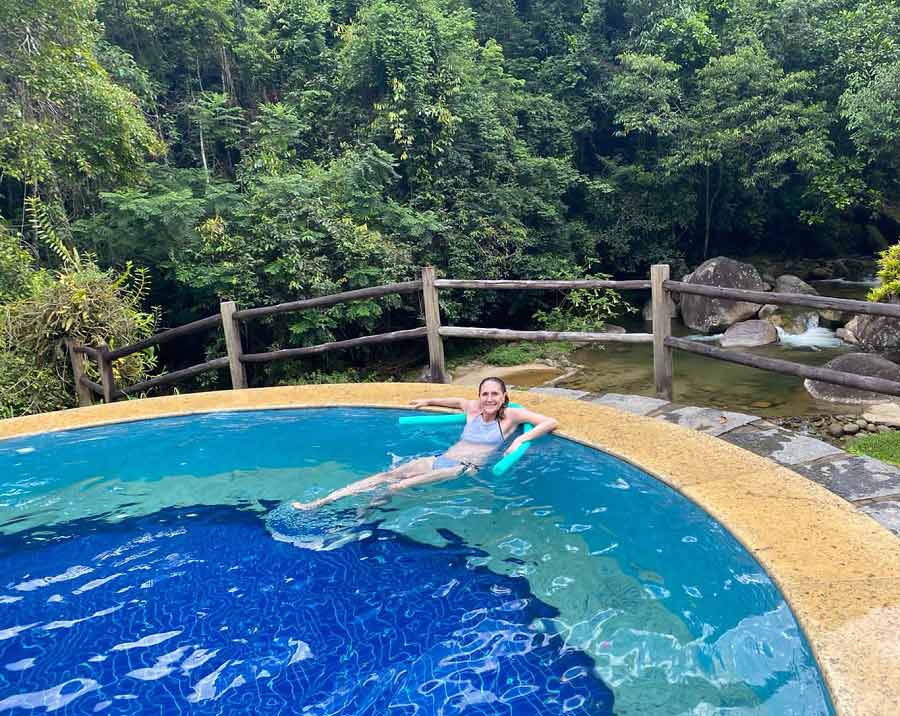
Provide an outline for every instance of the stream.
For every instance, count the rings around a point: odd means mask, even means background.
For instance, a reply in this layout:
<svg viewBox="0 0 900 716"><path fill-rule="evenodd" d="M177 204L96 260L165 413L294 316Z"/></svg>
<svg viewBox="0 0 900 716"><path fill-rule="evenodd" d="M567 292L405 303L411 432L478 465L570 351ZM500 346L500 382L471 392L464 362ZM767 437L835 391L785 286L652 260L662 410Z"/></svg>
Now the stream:
<svg viewBox="0 0 900 716"><path fill-rule="evenodd" d="M802 379L676 351L674 357L674 401L684 404L713 407L772 417L859 412L859 407L816 400L804 389ZM652 363L652 344L608 344L579 348L570 355L570 360L585 367L571 378L559 383L559 387L602 393L610 392L655 396ZM800 336L789 336L785 342L755 348L737 349L759 355L820 367L837 356L856 349L835 338L833 331L817 327ZM821 295L862 300L873 282L822 281L812 283ZM650 324L638 320L623 323L629 332L651 332ZM673 336L698 336L696 332L674 319Z"/></svg>

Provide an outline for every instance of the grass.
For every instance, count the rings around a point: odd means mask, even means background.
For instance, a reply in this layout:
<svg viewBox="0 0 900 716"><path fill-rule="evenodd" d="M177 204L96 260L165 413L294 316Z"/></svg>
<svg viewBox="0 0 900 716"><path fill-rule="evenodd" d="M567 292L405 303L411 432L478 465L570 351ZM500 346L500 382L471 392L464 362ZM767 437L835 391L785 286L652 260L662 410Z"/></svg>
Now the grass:
<svg viewBox="0 0 900 716"><path fill-rule="evenodd" d="M847 450L854 454L872 457L885 462L900 466L900 431L889 431L891 432L880 433L858 437L848 443Z"/></svg>
<svg viewBox="0 0 900 716"><path fill-rule="evenodd" d="M517 342L500 345L492 349L482 357L483 361L490 365L499 366L510 366L527 363L540 359L552 359L561 357L574 350L576 346L570 343L558 342L535 343L529 342Z"/></svg>

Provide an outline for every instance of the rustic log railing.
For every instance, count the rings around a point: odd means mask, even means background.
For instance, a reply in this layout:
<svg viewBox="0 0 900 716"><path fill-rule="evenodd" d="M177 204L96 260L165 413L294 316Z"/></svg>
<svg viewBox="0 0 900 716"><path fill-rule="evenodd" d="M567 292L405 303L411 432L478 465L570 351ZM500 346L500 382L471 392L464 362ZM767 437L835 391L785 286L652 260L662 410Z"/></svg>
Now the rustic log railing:
<svg viewBox="0 0 900 716"><path fill-rule="evenodd" d="M796 306L900 319L900 306L803 294L791 294L745 290L670 281L668 265L653 265L650 280L569 280L466 280L436 279L433 267L423 267L420 280L402 282L268 306L239 310L233 301L222 301L219 313L163 332L133 344L112 350L108 346L90 347L67 341L80 406L92 403L94 394L108 402L193 377L207 371L228 367L233 389L247 388L246 365L320 354L331 351L426 337L428 345L430 377L433 382L447 382L442 338L465 338L525 341L562 341L582 343L652 343L655 392L664 399L673 400L673 350L678 350L769 371L900 397L900 383L718 348L672 336L670 307L673 293L690 294L731 301ZM441 325L439 289L488 290L564 290L587 289L650 290L653 333L619 333L568 331L532 331ZM239 325L243 322L288 312L325 308L343 303L403 294L420 294L425 326L315 345L245 354ZM228 355L121 388L116 386L112 361L164 342L222 324ZM84 358L97 361L102 382L97 383L84 376Z"/></svg>

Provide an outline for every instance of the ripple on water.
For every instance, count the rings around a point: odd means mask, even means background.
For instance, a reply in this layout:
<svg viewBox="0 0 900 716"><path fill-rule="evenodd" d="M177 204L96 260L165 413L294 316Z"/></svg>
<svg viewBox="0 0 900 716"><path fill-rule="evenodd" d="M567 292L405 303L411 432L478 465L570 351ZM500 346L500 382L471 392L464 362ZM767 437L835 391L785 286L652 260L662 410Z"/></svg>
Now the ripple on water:
<svg viewBox="0 0 900 716"><path fill-rule="evenodd" d="M75 599L50 606L35 588L22 600L5 607L12 622L24 625L0 644L0 663L29 665L17 672L16 693L0 692L2 708L62 708L77 700L79 713L104 708L117 701L130 700L169 712L216 713L241 711L252 701L254 713L289 714L301 703L318 713L429 713L466 708L477 714L507 713L513 703L517 714L544 714L547 708L588 716L611 714L612 693L593 673L586 655L566 649L560 636L533 628L535 620L554 617L555 611L532 596L525 581L466 566L479 553L445 532L445 547L428 547L351 519L345 525L358 536L339 549L309 550L273 540L256 517L220 508L187 518L177 512L164 515L165 522L184 521L184 528L162 531L158 517L131 520L106 530L92 530L75 541L21 549L7 560L12 578L21 584L24 574L67 574L66 563L88 552L96 555L74 584ZM153 578L142 598L108 607L121 583L148 571ZM110 573L117 561L139 554L129 565L150 569ZM178 590L164 586L178 572ZM46 619L49 606L55 609L53 621ZM368 688L357 688L363 675Z"/></svg>

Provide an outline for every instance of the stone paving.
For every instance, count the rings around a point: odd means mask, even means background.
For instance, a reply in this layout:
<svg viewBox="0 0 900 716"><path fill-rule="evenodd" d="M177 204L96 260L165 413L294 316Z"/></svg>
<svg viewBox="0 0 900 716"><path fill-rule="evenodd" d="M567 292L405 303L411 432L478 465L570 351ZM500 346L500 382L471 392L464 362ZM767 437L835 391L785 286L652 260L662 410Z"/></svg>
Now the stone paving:
<svg viewBox="0 0 900 716"><path fill-rule="evenodd" d="M785 430L757 416L715 409L681 405L650 397L613 393L597 394L560 388L532 388L530 391L605 405L639 415L657 418L706 433L783 465L830 490L850 502L900 537L900 469L872 458L853 455L824 441Z"/></svg>

